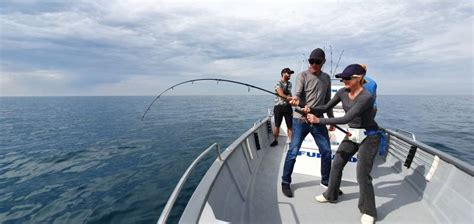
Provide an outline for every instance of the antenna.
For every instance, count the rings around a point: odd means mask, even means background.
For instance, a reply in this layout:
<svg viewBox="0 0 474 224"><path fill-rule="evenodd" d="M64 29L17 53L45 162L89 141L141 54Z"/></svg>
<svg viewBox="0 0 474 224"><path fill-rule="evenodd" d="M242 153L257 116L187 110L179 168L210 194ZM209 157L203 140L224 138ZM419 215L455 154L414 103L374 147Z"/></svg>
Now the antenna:
<svg viewBox="0 0 474 224"><path fill-rule="evenodd" d="M333 74L332 73L331 77L334 78L334 76L339 65L339 63L344 52L344 51L343 49L340 55L337 63Z"/></svg>
<svg viewBox="0 0 474 224"><path fill-rule="evenodd" d="M300 73L301 72L303 72L303 68L306 60L306 57L304 53L302 53L303 57L303 59L301 63Z"/></svg>
<svg viewBox="0 0 474 224"><path fill-rule="evenodd" d="M332 71L333 67L333 58L332 49L332 45L329 45L330 49L331 63L330 75L331 74L333 74L333 69Z"/></svg>

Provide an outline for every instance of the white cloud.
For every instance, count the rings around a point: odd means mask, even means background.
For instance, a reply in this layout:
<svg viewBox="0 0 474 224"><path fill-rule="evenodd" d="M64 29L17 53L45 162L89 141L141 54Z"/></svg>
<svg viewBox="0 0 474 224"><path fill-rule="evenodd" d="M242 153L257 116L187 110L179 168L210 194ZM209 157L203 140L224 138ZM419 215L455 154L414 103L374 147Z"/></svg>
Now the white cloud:
<svg viewBox="0 0 474 224"><path fill-rule="evenodd" d="M425 81L411 75L415 73L445 78L446 70L455 73L468 72L472 78L473 62L473 4L468 1L453 2L447 1L360 1L356 2L342 1L323 1L269 2L261 1L233 2L207 1L203 2L143 1L77 1L66 3L57 2L58 6L49 11L34 1L25 2L29 10L14 4L1 12L1 30L2 70L21 71L55 70L77 75L77 82L88 85L76 86L78 90L92 86L98 89L105 88L102 94L145 94L144 88L138 93L131 85L144 85L152 81L170 85L188 78L213 75L259 82L273 82L281 68L289 66L298 71L303 53L307 56L313 48L325 46L329 57L328 46L333 45L333 67L337 61L338 54L343 48L345 52L338 71L349 63L362 62L369 64L370 71L380 74L379 82L395 82L400 78L411 78L414 83ZM470 88L445 88L452 93L470 93ZM398 91L405 92L409 89L401 87ZM430 92L429 88L423 88L419 91ZM14 63L5 66L5 61ZM330 70L329 61L325 69Z"/></svg>
<svg viewBox="0 0 474 224"><path fill-rule="evenodd" d="M456 60L472 58L473 50L472 39L473 41L473 33L466 29L465 24L472 23L472 18L466 18L465 21L459 21L462 23L453 24L445 29L442 33L436 35L434 34L429 38L419 40L407 49L405 54L413 54L414 57L430 61L430 62L437 63L449 61L456 62ZM402 57L405 55L399 55Z"/></svg>

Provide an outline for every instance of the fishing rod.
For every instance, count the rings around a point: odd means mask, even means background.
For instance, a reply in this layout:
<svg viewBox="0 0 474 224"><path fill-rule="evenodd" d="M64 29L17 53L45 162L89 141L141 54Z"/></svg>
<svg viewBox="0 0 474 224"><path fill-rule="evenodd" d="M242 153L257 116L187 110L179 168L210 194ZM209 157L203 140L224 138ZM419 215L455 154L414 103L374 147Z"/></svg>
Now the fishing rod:
<svg viewBox="0 0 474 224"><path fill-rule="evenodd" d="M331 74L331 78L334 78L334 76L336 72L339 65L339 63L344 52L344 51L343 49L340 55L334 71L335 72Z"/></svg>
<svg viewBox="0 0 474 224"><path fill-rule="evenodd" d="M241 82L230 80L225 79L209 78L202 78L200 79L194 79L181 82L172 86L168 88L162 92L157 96L154 99L151 103L147 108L142 116L141 120L143 121L145 116L150 109L153 104L166 92L170 90L172 90L177 86L187 83L191 83L194 84L194 82L203 81L209 81L226 82L233 83L246 86L250 89L250 88L254 88L271 94L281 98L287 101L286 97L281 96L278 94L256 86L249 84Z"/></svg>
<svg viewBox="0 0 474 224"><path fill-rule="evenodd" d="M157 95L147 108L142 116L141 120L143 121L146 115L151 108L154 103L166 92L173 89L178 86L186 83L190 83L194 84L194 82L205 81L217 81L217 83L222 82L227 82L246 86L248 87L250 92L250 88L252 88L271 94L281 98L286 101L288 101L287 97L282 96L277 93L273 92L270 91L257 86L246 83L231 80L214 78L203 78L199 79L194 79L181 82L170 87L161 92L159 95ZM341 128L337 126L335 127L346 134L348 134L348 132Z"/></svg>

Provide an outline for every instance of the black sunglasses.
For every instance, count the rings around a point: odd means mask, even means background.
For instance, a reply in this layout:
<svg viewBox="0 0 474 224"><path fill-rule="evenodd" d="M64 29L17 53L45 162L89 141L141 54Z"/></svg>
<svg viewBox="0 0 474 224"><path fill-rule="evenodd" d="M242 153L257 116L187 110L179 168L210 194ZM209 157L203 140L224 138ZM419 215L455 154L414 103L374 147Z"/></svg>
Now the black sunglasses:
<svg viewBox="0 0 474 224"><path fill-rule="evenodd" d="M353 77L351 76L347 77L342 77L341 80L348 80L346 81L352 80Z"/></svg>
<svg viewBox="0 0 474 224"><path fill-rule="evenodd" d="M351 79L359 77L361 76L357 76L353 75L353 76L346 77L342 77L340 81L343 82L345 80L346 81L353 80Z"/></svg>
<svg viewBox="0 0 474 224"><path fill-rule="evenodd" d="M317 64L318 65L322 64L323 60L319 59L308 59L309 64L313 65L311 64Z"/></svg>

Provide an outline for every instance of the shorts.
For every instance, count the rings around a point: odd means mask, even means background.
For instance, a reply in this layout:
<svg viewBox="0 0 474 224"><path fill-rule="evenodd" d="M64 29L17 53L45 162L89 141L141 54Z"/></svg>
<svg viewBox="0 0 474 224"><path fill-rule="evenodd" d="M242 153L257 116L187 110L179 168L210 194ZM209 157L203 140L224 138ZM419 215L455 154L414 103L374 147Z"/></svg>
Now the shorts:
<svg viewBox="0 0 474 224"><path fill-rule="evenodd" d="M274 108L274 112L275 126L279 128L281 125L281 123L284 116L287 127L291 129L292 127L292 123L293 111L291 105L287 104L285 105L275 105Z"/></svg>

